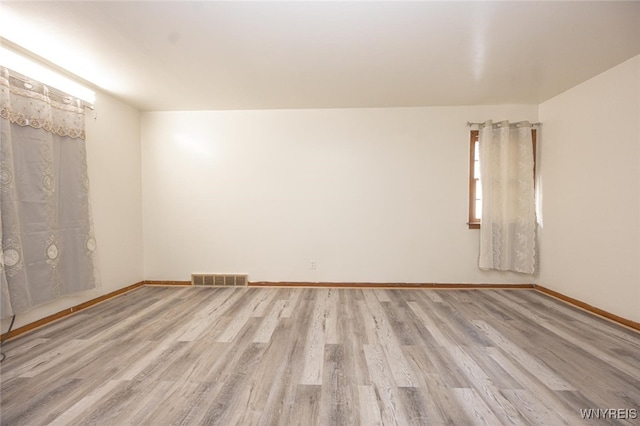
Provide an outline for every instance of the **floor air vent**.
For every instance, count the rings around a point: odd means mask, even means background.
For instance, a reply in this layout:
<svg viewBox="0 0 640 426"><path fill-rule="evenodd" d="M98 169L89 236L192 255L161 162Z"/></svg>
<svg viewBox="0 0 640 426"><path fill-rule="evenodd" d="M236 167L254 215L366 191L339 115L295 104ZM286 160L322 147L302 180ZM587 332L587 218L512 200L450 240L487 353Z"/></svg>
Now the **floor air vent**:
<svg viewBox="0 0 640 426"><path fill-rule="evenodd" d="M229 286L248 286L248 275L238 274L192 274L191 278L192 285L197 286L214 286L218 287Z"/></svg>

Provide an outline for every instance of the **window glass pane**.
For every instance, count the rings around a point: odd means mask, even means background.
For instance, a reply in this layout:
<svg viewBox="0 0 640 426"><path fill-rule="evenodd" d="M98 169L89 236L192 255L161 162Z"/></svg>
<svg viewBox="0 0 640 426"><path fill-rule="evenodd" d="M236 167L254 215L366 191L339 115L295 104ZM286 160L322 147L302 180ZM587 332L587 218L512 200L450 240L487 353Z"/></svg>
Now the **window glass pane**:
<svg viewBox="0 0 640 426"><path fill-rule="evenodd" d="M480 177L480 165L479 161L474 161L474 179L479 179Z"/></svg>
<svg viewBox="0 0 640 426"><path fill-rule="evenodd" d="M475 211L476 219L481 219L482 213L482 200L476 200L475 203Z"/></svg>

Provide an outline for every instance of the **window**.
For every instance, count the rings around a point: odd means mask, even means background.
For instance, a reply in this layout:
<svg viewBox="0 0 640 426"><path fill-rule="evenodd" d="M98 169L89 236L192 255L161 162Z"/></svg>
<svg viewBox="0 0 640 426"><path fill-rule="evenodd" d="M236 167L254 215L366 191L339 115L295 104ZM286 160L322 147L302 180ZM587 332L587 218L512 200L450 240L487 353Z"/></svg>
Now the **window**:
<svg viewBox="0 0 640 426"><path fill-rule="evenodd" d="M480 171L479 152L479 130L470 130L470 154L469 187L469 216L468 223L469 229L480 229L482 207L482 191ZM536 130L532 128L532 136L534 163L534 178L535 176L536 146Z"/></svg>

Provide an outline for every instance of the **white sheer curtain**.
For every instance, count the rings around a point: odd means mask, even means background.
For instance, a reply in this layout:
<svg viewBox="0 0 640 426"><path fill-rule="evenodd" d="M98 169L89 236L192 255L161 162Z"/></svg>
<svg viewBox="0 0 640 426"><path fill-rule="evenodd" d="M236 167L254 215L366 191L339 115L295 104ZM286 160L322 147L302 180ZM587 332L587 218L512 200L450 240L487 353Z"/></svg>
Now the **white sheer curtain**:
<svg viewBox="0 0 640 426"><path fill-rule="evenodd" d="M81 102L35 82L26 82L25 78L0 66L0 306L2 318L26 311L32 307L67 294L95 288L97 284L94 262L95 242L89 206L89 188L84 137L84 108Z"/></svg>
<svg viewBox="0 0 640 426"><path fill-rule="evenodd" d="M534 182L534 163L531 127L530 122L510 123L506 121L495 123L487 120L480 129L479 142L483 208L481 222L479 267L483 269L492 269L533 274L535 270L535 234L536 228Z"/></svg>

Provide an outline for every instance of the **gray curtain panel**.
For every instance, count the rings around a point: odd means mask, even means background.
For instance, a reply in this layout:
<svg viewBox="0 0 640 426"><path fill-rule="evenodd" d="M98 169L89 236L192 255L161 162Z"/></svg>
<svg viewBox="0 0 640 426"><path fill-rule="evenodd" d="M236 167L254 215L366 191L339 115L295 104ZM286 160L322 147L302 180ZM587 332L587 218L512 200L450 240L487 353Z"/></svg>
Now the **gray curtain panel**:
<svg viewBox="0 0 640 426"><path fill-rule="evenodd" d="M0 224L1 249L0 254L0 313L2 318L24 312L35 306L68 294L95 288L97 283L94 261L96 244L92 227L85 145L84 108L80 101L18 75L4 68L0 68Z"/></svg>

